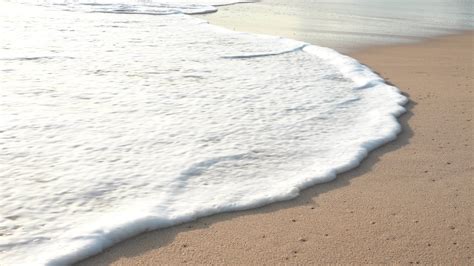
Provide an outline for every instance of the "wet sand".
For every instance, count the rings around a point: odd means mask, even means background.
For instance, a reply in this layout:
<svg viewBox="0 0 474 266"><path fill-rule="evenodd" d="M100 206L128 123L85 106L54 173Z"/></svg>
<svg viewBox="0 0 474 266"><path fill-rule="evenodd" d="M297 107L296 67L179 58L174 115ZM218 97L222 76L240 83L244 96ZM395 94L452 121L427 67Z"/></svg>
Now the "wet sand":
<svg viewBox="0 0 474 266"><path fill-rule="evenodd" d="M356 4L353 0L322 1L300 0L260 0L254 3L240 4L229 6L221 6L216 13L197 16L213 24L220 25L235 31L265 34L299 40L320 46L329 47L343 53L351 53L362 48L390 45L394 43L403 44L418 42L434 36L448 35L463 29L470 30L473 24L472 4L467 1L456 1L442 0L438 1L424 0L385 0L381 1L365 0L358 0ZM449 18L444 20L439 18Z"/></svg>
<svg viewBox="0 0 474 266"><path fill-rule="evenodd" d="M297 199L247 211L215 215L182 225L146 233L123 242L96 256L83 261L79 265L100 265L204 264L258 264L383 263L424 264L431 263L472 264L474 241L472 222L474 196L473 189L474 165L473 154L474 62L473 32L426 41L422 43L365 49L349 54L374 70L409 96L408 112L399 118L404 129L398 139L372 152L358 168L338 176L335 181L313 187L302 192Z"/></svg>

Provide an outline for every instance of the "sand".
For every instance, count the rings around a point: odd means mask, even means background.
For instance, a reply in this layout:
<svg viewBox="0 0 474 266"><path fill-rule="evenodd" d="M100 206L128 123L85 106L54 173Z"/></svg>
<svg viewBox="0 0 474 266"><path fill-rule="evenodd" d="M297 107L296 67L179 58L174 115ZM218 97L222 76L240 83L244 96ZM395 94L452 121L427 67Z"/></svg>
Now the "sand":
<svg viewBox="0 0 474 266"><path fill-rule="evenodd" d="M408 112L399 119L404 129L398 139L372 152L357 169L339 175L335 181L307 189L295 200L274 204L254 210L216 215L174 227L143 234L121 243L90 259L83 261L80 265L101 265L106 264L123 265L182 264L295 264L338 263L392 263L415 264L438 263L473 264L474 242L472 222L474 162L473 157L473 84L473 45L474 33L466 33L413 44L371 48L351 53L353 57L368 65L410 97Z"/></svg>

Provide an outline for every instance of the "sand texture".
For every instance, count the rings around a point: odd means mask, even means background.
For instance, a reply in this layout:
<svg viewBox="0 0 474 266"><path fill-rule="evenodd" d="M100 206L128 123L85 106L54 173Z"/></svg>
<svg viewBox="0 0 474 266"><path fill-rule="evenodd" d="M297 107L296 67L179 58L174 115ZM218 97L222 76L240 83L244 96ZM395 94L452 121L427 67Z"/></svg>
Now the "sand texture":
<svg viewBox="0 0 474 266"><path fill-rule="evenodd" d="M474 165L473 160L473 51L473 32L446 37L415 44L373 48L350 54L369 66L409 96L408 112L399 119L404 129L397 140L372 152L360 167L341 175L334 181L305 190L297 199L247 211L217 215L170 228L147 233L121 243L81 263L83 265L101 265L106 264L123 265L182 264L245 264L394 263L413 264L438 263L473 264L474 239L472 226Z"/></svg>

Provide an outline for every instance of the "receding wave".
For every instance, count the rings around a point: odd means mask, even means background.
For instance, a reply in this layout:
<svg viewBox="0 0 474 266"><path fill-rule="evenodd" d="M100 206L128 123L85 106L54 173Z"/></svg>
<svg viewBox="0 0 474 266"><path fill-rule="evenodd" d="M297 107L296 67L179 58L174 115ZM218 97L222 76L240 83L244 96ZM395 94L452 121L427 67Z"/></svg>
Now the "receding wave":
<svg viewBox="0 0 474 266"><path fill-rule="evenodd" d="M228 55L222 56L222 58L227 59L245 59L262 57L273 56L282 55L288 53L294 52L302 49L308 45L306 44L301 44L303 45L299 45L295 48L291 48L287 50L274 52L268 53L251 54L233 55Z"/></svg>
<svg viewBox="0 0 474 266"><path fill-rule="evenodd" d="M42 6L52 8L68 11L76 11L98 13L132 14L143 15L159 15L182 14L202 14L216 12L217 10L216 6L223 6L241 3L250 3L255 1L241 1L219 0L196 1L178 0L165 1L161 0L47 0L43 1L39 0L20 0L10 2Z"/></svg>
<svg viewBox="0 0 474 266"><path fill-rule="evenodd" d="M104 1L105 5L94 2L80 2L80 6L27 5L0 1L0 60L0 77L2 81L0 113L0 177L2 181L0 204L0 232L0 264L69 264L92 255L117 242L142 232L177 224L215 213L246 209L296 197L301 189L334 179L336 174L356 167L369 151L395 138L401 127L395 118L403 112L406 99L395 87L385 84L381 78L355 60L330 49L288 39L230 31L183 14L191 10L206 9L210 3L200 1L194 5L177 2L148 1L142 5ZM155 16L139 15L145 10L151 11ZM95 13L102 10L120 14Z"/></svg>

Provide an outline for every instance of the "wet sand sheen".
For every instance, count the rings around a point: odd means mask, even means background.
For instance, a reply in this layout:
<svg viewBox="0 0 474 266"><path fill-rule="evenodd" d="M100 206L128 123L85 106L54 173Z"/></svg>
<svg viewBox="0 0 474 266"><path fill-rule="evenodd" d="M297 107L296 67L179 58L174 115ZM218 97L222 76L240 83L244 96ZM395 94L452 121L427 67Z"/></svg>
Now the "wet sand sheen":
<svg viewBox="0 0 474 266"><path fill-rule="evenodd" d="M202 16L198 16L214 24L221 25L236 31L248 32L280 36L334 49L340 52L346 53L365 48L392 44L413 43L434 36L441 36L449 34L455 31L470 30L474 22L472 5L469 1L391 0L376 1L370 0L358 0L356 4L353 0L320 1L293 0L290 4L287 0L265 0L250 4L243 4L226 7L219 7L218 12Z"/></svg>
<svg viewBox="0 0 474 266"><path fill-rule="evenodd" d="M473 237L471 233L472 206L473 146L472 112L473 100L473 32L460 35L440 38L416 44L374 48L350 54L355 58L368 65L407 94L411 100L408 106L408 112L399 118L404 130L397 140L372 152L360 167L339 176L335 181L305 190L297 199L247 211L217 215L170 228L143 234L119 244L79 264L86 265L115 264L177 264L181 263L202 264L228 263L233 264L331 263L452 263L467 264L472 263Z"/></svg>

